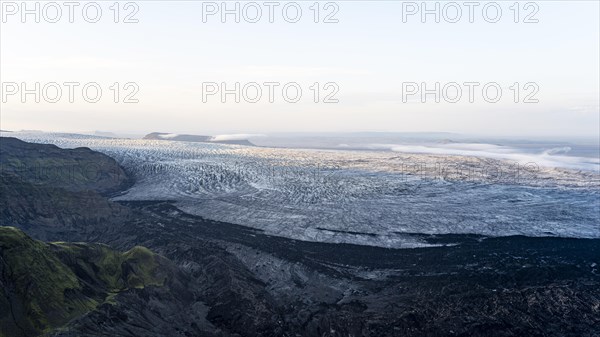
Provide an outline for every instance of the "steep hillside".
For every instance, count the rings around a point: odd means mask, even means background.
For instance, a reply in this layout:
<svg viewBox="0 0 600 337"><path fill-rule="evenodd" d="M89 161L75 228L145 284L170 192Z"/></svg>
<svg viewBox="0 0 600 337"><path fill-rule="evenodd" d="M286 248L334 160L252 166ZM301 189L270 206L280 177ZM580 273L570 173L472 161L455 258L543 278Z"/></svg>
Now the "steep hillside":
<svg viewBox="0 0 600 337"><path fill-rule="evenodd" d="M13 173L0 173L0 209L1 225L8 226L16 226L25 230L31 235L43 240L67 240L71 237L63 233L79 232L78 240L87 240L88 236L113 230L132 216L130 210L103 197L94 191L72 191L47 184L33 184Z"/></svg>
<svg viewBox="0 0 600 337"><path fill-rule="evenodd" d="M37 185L44 185L63 188L70 191L80 191L93 190L101 194L106 195L120 191L131 184L131 180L115 160L108 156L88 148L62 149L54 145L28 143L12 137L0 137L0 172L16 174L24 180Z"/></svg>
<svg viewBox="0 0 600 337"><path fill-rule="evenodd" d="M142 247L135 247L125 253L117 252L104 245L99 244L67 243L45 243L32 239L21 231L13 227L0 227L0 281L3 291L0 295L0 318L1 336L32 336L51 331L66 324L70 320L88 313L103 305L113 305L117 303L119 294L135 289L166 286L168 278L177 277L176 268L167 260Z"/></svg>

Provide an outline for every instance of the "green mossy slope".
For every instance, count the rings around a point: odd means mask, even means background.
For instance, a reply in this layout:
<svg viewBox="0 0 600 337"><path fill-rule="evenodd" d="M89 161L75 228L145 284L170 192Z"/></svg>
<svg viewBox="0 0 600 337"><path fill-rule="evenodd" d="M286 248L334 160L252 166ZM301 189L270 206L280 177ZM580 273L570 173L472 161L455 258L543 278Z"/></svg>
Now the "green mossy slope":
<svg viewBox="0 0 600 337"><path fill-rule="evenodd" d="M32 239L18 229L11 227L0 227L0 281L3 291L0 295L0 336L32 336L44 333L63 325L72 319L93 310L100 304L113 301L116 294L134 288L142 288L148 286L163 286L167 279L169 268L160 268L168 261L143 247L136 247L125 253L117 252L104 245L77 243L46 243Z"/></svg>

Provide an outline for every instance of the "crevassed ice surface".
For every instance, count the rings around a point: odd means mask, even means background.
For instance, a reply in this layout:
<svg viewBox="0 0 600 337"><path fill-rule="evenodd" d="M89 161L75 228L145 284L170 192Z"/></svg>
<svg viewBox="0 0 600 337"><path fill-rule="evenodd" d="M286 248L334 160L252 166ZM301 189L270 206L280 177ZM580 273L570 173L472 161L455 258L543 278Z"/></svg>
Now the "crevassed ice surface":
<svg viewBox="0 0 600 337"><path fill-rule="evenodd" d="M592 171L582 171L538 166L534 163L518 163L474 157L395 153L391 152L306 150L251 147L203 143L120 139L68 134L34 133L6 133L27 141L53 144L67 148L84 146L111 155L136 178L135 185L115 200L172 200L184 211L211 219L254 227L271 234L302 240L373 245L387 247L413 247L426 245L413 233L434 234L478 234L492 236L520 235L600 238L600 173Z"/></svg>

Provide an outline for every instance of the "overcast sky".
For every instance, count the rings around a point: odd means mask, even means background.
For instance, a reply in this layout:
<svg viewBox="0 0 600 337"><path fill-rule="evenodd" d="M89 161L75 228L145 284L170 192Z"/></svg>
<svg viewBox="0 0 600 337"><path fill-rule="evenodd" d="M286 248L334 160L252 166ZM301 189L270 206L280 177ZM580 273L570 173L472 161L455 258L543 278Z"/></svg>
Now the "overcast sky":
<svg viewBox="0 0 600 337"><path fill-rule="evenodd" d="M95 130L142 133L154 131L204 134L300 131L442 131L488 135L575 136L598 136L600 123L599 100L599 6L597 1L539 1L534 3L540 10L528 19L538 19L538 23L523 23L536 8L521 2L517 24L511 2L499 2L503 16L494 24L485 20L494 18L494 8L489 9L487 18L482 13L483 2L474 8L473 23L469 22L469 7L461 6L464 14L458 23L448 23L442 15L438 24L430 14L422 24L419 13L402 18L410 8L400 2L382 1L337 2L336 24L322 22L336 7L320 4L319 23L314 23L313 2L298 2L303 12L297 24L285 22L295 16L293 7L284 18L281 13L284 2L274 8L273 23L269 23L268 8L258 2L264 14L258 23L248 23L243 16L237 24L231 14L223 24L218 14L203 18L202 2L180 1L137 1L136 23L114 23L111 2L99 2L104 14L97 23L86 23L78 6L74 12L75 23L70 23L66 11L59 23L35 22L31 15L24 24L19 15L8 15L5 7L0 28L0 76L5 90L8 83L25 83L32 89L35 83L97 82L104 92L98 103L86 103L75 88L74 104L67 100L67 87L63 86L63 96L58 103L34 102L31 94L23 104L19 94L8 95L1 107L1 127L8 130L33 129L64 131L86 131ZM234 102L231 94L223 104L218 94L210 96L203 102L203 82L226 82L231 89L235 82L261 84L263 96L258 103ZM419 94L403 97L403 86L405 82L426 83L429 88L451 82L462 84L463 96L457 103L435 102L431 94L423 104ZM498 83L503 89L499 103L487 103L481 93L481 86L475 88L473 104L469 102L463 82ZM139 103L114 103L111 84L135 82L140 89L135 96ZM280 93L282 85L289 82L297 82L304 93L298 103L286 103ZM264 82L278 82L282 84L274 89L274 103L269 103ZM324 88L326 82L334 82L340 90L332 97L340 103L323 103L325 96L335 90L335 86ZM320 82L319 103L313 103L314 91L310 89L314 82ZM514 103L514 90L509 89L516 81L520 84L519 103ZM526 96L536 90L540 90L531 97L540 103L522 103ZM119 22L135 8L120 8ZM120 88L120 102L134 88ZM455 18L454 8L448 7L446 19ZM253 19L255 13L249 8L247 19ZM535 86L523 87L533 81ZM49 8L49 18L55 16Z"/></svg>

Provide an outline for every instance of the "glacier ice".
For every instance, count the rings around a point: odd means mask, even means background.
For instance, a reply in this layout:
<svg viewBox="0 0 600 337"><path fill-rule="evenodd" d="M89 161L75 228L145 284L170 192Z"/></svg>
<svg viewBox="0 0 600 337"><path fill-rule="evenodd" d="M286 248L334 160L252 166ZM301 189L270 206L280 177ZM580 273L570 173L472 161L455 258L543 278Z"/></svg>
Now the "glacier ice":
<svg viewBox="0 0 600 337"><path fill-rule="evenodd" d="M492 236L519 235L600 238L600 174L594 172L510 162L495 159L446 155L414 154L383 151L345 151L268 148L218 144L106 138L87 135L21 132L6 134L29 142L49 143L68 148L84 146L113 156L136 180L135 185L115 200L172 200L184 211L207 218L254 227L271 234L302 240L373 245L387 247L416 247L426 245L412 233L432 234L476 234Z"/></svg>

